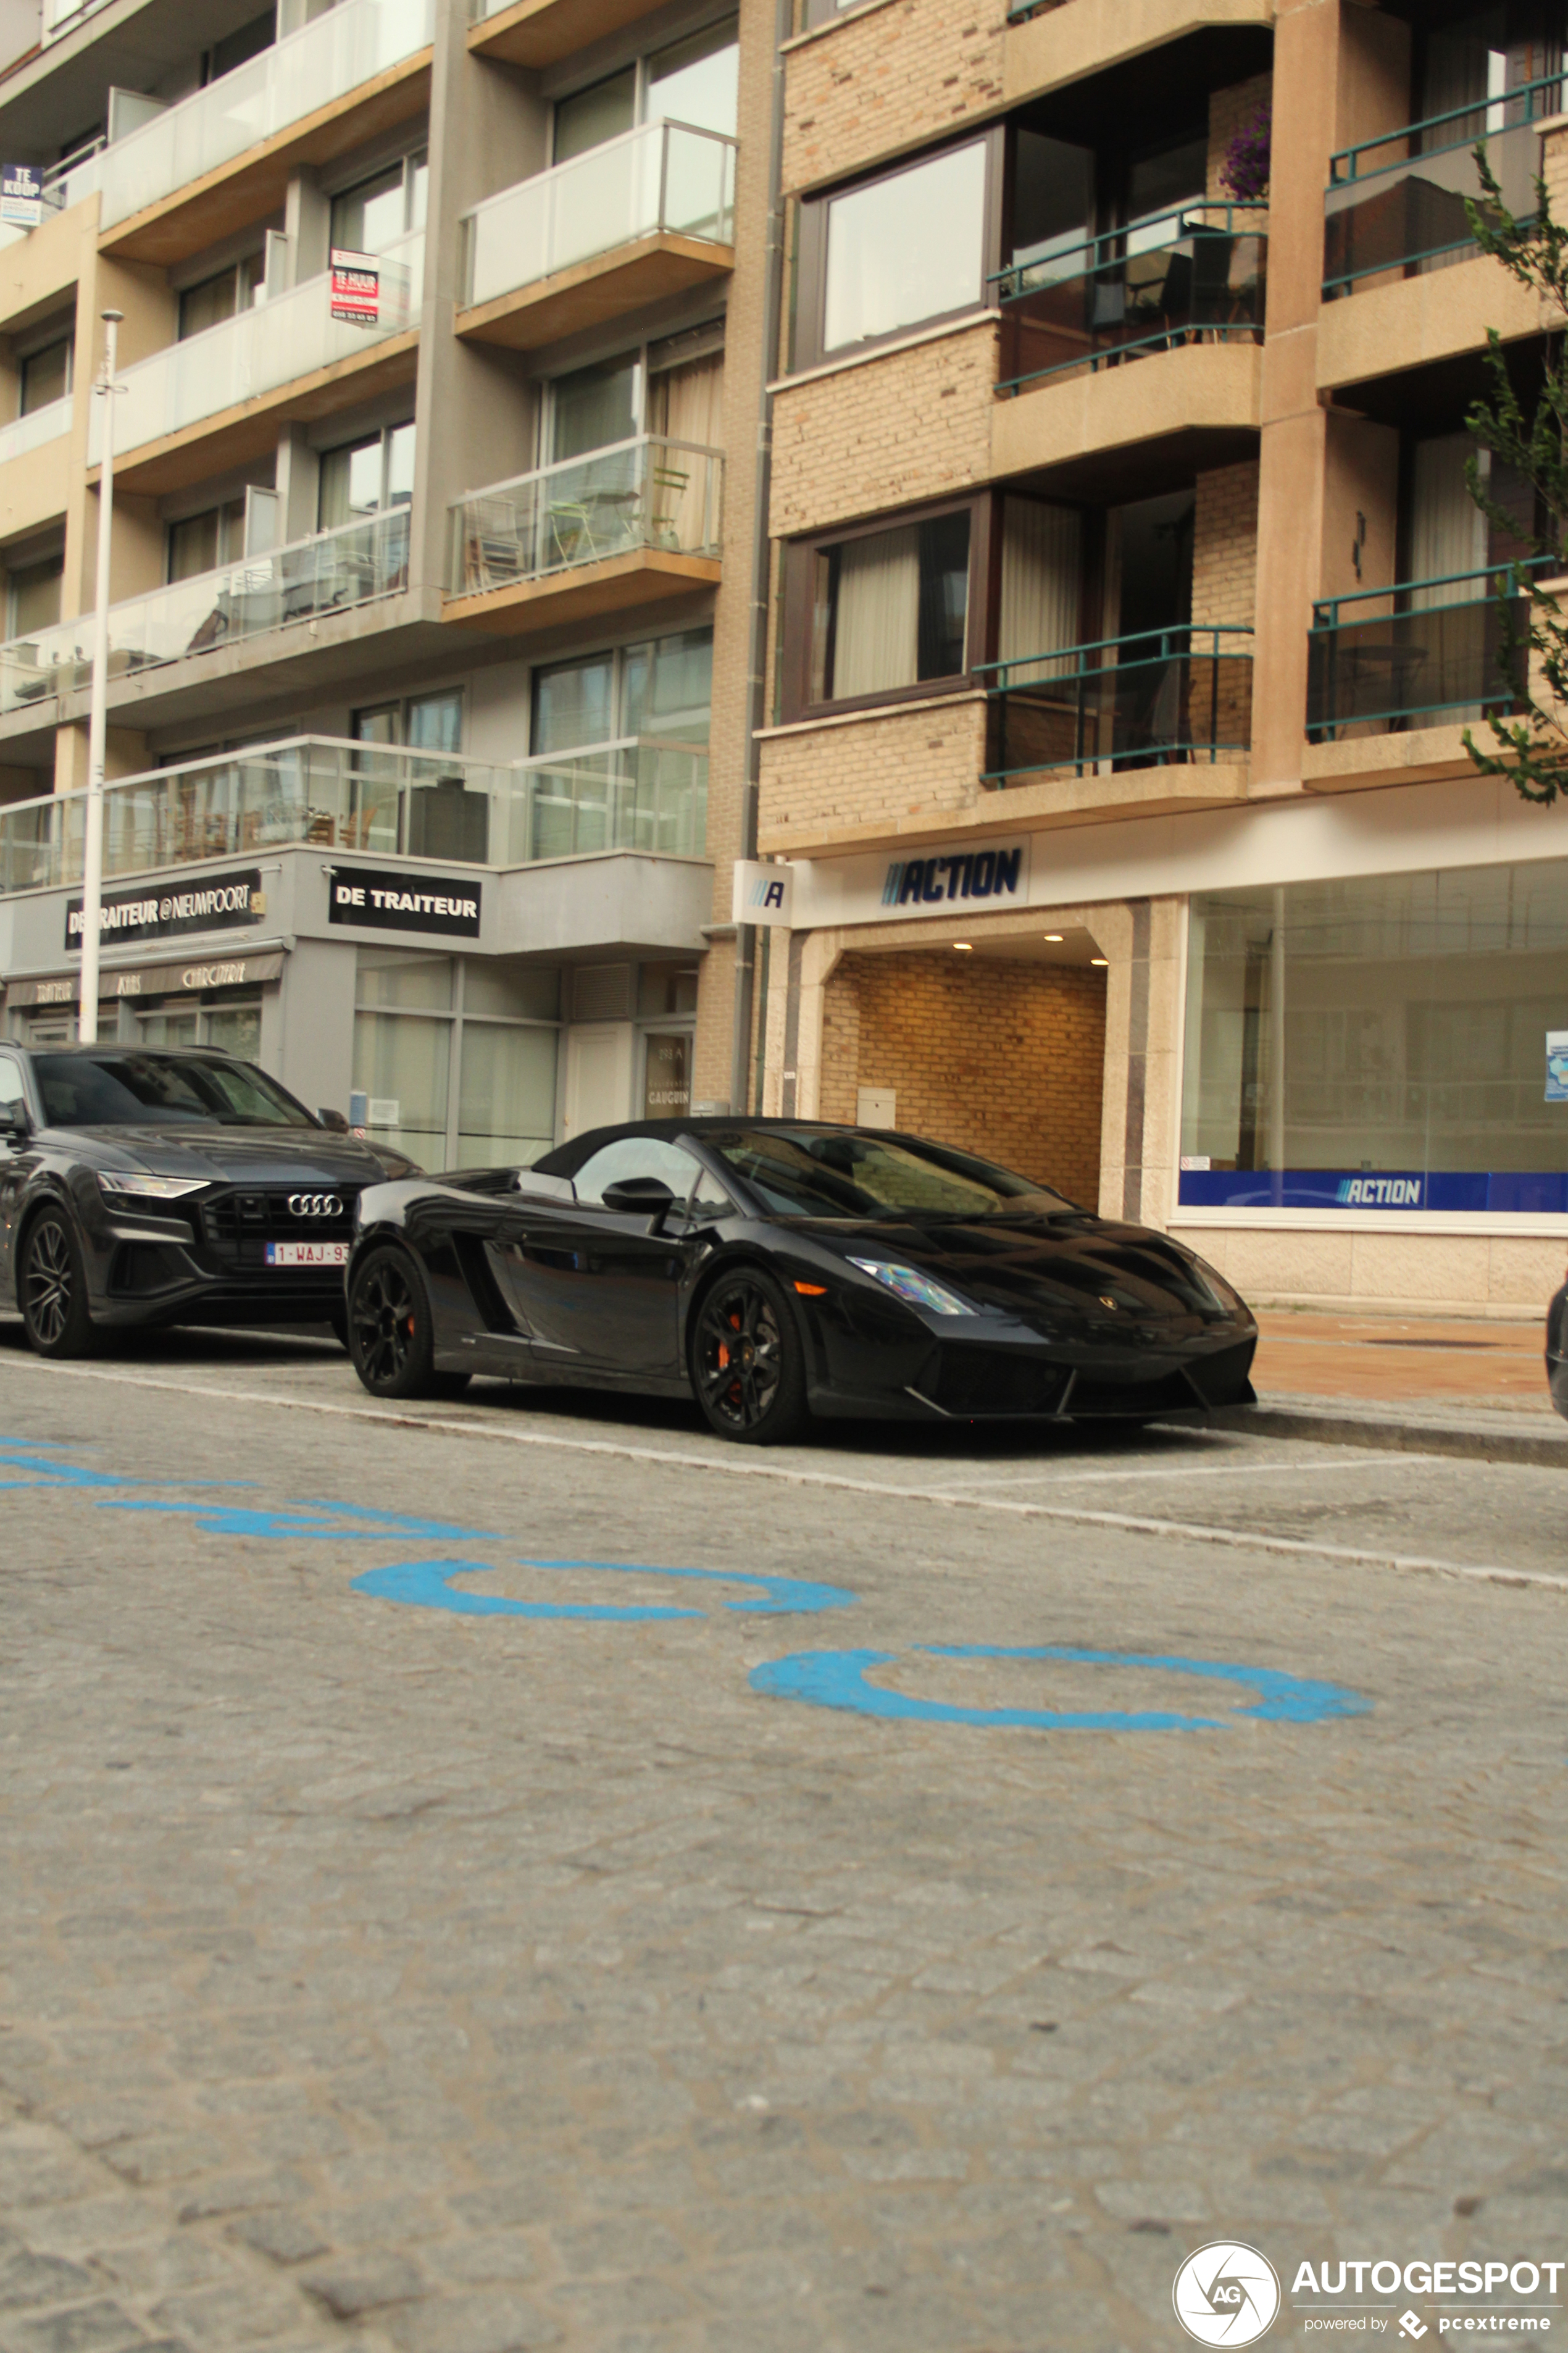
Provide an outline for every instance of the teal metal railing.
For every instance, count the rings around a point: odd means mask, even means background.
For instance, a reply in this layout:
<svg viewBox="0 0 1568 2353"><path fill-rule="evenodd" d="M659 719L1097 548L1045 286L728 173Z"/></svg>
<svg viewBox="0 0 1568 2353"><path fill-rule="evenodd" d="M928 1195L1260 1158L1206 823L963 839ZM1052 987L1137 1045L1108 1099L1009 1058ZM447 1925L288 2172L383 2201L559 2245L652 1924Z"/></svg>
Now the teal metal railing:
<svg viewBox="0 0 1568 2353"><path fill-rule="evenodd" d="M1409 275L1475 249L1465 205L1483 201L1483 189L1474 150L1483 145L1509 210L1521 222L1533 218L1541 162L1540 123L1562 110L1568 80L1562 73L1527 82L1496 98L1474 101L1341 151L1332 157L1325 203L1324 297L1329 300L1349 293L1364 280L1396 269Z"/></svg>
<svg viewBox="0 0 1568 2353"><path fill-rule="evenodd" d="M979 666L992 702L984 782L1002 786L1024 775L1207 763L1247 754L1251 740L1252 659L1250 626L1185 624L1160 630L1130 634L1074 648Z"/></svg>
<svg viewBox="0 0 1568 2353"><path fill-rule="evenodd" d="M1083 367L1092 370L1200 341L1261 341L1265 317L1267 235L1253 224L1267 208L1254 204L1199 203L1166 210L1063 249L1013 264L992 279L1003 308L999 392L1009 396L1045 378Z"/></svg>
<svg viewBox="0 0 1568 2353"><path fill-rule="evenodd" d="M1551 556L1343 595L1315 603L1309 645L1308 735L1313 742L1332 742L1347 725L1377 726L1394 733L1418 718L1436 721L1479 716L1517 707L1525 691L1523 639L1530 575L1561 569L1561 559ZM1509 588L1512 631L1520 642L1507 676L1500 667L1508 635L1496 591Z"/></svg>

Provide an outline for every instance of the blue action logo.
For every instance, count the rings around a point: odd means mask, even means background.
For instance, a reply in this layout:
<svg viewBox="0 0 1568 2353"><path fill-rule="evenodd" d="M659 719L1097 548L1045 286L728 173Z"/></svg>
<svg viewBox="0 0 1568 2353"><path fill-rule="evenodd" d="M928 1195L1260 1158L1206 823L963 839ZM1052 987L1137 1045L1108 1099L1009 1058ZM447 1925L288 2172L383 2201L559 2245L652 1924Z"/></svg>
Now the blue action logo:
<svg viewBox="0 0 1568 2353"><path fill-rule="evenodd" d="M895 1663L898 1653L872 1651L829 1651L798 1653L757 1666L750 1681L758 1693L884 1719L1036 1730L1156 1731L1220 1729L1227 1720L1163 1711L1062 1711L1009 1708L984 1709L917 1698L868 1682L869 1671ZM1274 1670L1181 1657L1130 1654L1058 1646L1006 1648L986 1645L921 1645L916 1656L1062 1662L1175 1673L1237 1684L1258 1694L1257 1704L1231 1711L1231 1717L1304 1724L1368 1714L1372 1703L1342 1686L1297 1678Z"/></svg>

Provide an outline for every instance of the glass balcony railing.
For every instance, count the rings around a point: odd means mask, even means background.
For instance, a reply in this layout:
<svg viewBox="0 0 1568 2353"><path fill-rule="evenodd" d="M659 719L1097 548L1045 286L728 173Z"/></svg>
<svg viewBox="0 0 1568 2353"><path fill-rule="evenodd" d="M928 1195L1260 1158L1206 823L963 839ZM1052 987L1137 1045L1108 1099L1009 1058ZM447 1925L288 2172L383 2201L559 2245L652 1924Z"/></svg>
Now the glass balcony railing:
<svg viewBox="0 0 1568 2353"><path fill-rule="evenodd" d="M1219 203L1194 205L1013 266L999 275L1002 324L999 392L1007 394L1072 369L1095 369L1193 343L1237 339L1261 343L1265 314L1267 237L1258 221L1264 207Z"/></svg>
<svg viewBox="0 0 1568 2353"><path fill-rule="evenodd" d="M732 244L736 141L714 132L660 121L625 133L493 196L465 216L464 301L469 307L527 287L555 272L661 231L725 246Z"/></svg>
<svg viewBox="0 0 1568 2353"><path fill-rule="evenodd" d="M74 412L74 400L69 395L0 427L0 467L26 455L69 433Z"/></svg>
<svg viewBox="0 0 1568 2353"><path fill-rule="evenodd" d="M168 586L110 608L110 671L111 679L171 663L399 593L407 586L408 511L398 508ZM90 681L92 617L91 614L0 646L0 715L22 709L51 696L84 689Z"/></svg>
<svg viewBox="0 0 1568 2353"><path fill-rule="evenodd" d="M1065 771L1079 776L1154 765L1207 764L1247 755L1251 740L1252 628L1190 624L983 667L992 702L986 782L1003 785L1016 777Z"/></svg>
<svg viewBox="0 0 1568 2353"><path fill-rule="evenodd" d="M1542 168L1541 122L1563 110L1568 81L1561 75L1525 84L1498 99L1448 111L1333 155L1326 197L1324 297L1331 300L1391 270L1413 275L1475 250L1465 206L1483 196L1474 149L1482 142L1506 204L1518 220L1532 219L1537 206L1536 183Z"/></svg>
<svg viewBox="0 0 1568 2353"><path fill-rule="evenodd" d="M108 151L103 167L101 226L107 229L157 203L413 55L433 39L434 0L339 0L339 5L127 135Z"/></svg>
<svg viewBox="0 0 1568 2353"><path fill-rule="evenodd" d="M1311 742L1334 742L1347 727L1368 732L1400 732L1417 720L1428 724L1457 723L1518 708L1524 694L1525 651L1521 641L1510 681L1499 668L1506 636L1495 593L1499 580L1510 580L1521 592L1510 600L1514 627L1522 641L1528 601L1521 575L1562 568L1560 558L1542 559L1326 599L1315 605L1310 641L1307 732Z"/></svg>
<svg viewBox="0 0 1568 2353"><path fill-rule="evenodd" d="M503 768L453 757L321 738L300 738L203 759L111 784L104 793L104 873L116 878L298 844L374 852L431 861L508 868L567 857L632 851L692 859L705 854L707 746L643 736ZM0 895L71 885L81 880L86 795L73 792L0 807Z"/></svg>
<svg viewBox="0 0 1568 2353"><path fill-rule="evenodd" d="M452 507L450 594L478 596L643 549L715 556L721 552L722 461L721 453L693 445L650 438L626 442L468 494Z"/></svg>
<svg viewBox="0 0 1568 2353"><path fill-rule="evenodd" d="M330 277L325 273L171 346L124 370L116 417L116 450L121 455L358 353L417 322L422 294L425 233L422 229L393 244L382 256L382 316L374 326L336 321L331 316ZM89 429L89 464L100 455L101 402L94 401Z"/></svg>

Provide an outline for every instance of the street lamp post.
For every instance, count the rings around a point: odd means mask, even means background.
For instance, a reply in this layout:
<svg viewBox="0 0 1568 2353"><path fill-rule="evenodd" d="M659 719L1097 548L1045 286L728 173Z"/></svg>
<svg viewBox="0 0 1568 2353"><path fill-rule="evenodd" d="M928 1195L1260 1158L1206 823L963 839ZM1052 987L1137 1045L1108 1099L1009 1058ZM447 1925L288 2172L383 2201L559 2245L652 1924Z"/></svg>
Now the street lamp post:
<svg viewBox="0 0 1568 2353"><path fill-rule="evenodd" d="M104 401L99 507L95 619L92 660L88 800L86 809L79 1038L84 1042L97 1042L102 896L103 797L106 759L110 589L113 517L115 416L118 330L124 314L114 308L101 313L106 331L105 366L93 392Z"/></svg>

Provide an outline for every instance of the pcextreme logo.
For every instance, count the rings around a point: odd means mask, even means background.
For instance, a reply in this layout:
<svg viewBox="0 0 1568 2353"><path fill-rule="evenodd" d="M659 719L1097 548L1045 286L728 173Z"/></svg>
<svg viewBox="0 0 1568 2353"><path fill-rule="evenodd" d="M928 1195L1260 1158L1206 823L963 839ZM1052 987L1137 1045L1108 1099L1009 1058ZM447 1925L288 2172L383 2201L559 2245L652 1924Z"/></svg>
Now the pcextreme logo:
<svg viewBox="0 0 1568 2353"><path fill-rule="evenodd" d="M1248 2245L1232 2242L1215 2242L1197 2251L1182 2263L1172 2291L1174 2314L1186 2334L1203 2346L1234 2348L1251 2346L1268 2330L1279 2311L1281 2294L1279 2279L1268 2259Z"/></svg>

